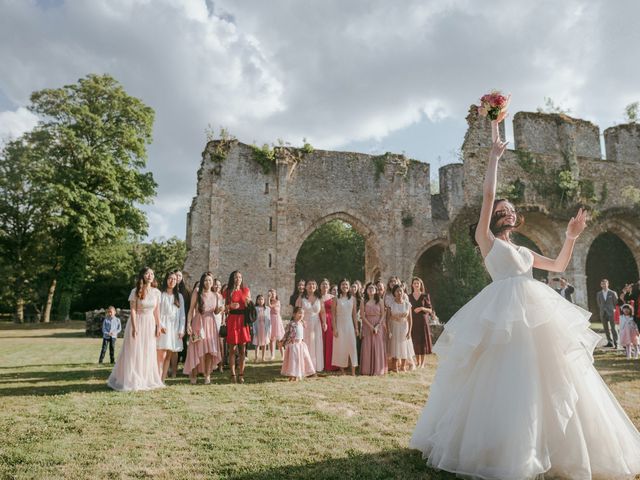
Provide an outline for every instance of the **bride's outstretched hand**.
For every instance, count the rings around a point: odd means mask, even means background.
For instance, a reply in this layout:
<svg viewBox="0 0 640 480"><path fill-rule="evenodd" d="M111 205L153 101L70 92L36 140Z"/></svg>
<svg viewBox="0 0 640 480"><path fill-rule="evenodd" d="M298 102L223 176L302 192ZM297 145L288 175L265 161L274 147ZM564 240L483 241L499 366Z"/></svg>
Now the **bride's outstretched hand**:
<svg viewBox="0 0 640 480"><path fill-rule="evenodd" d="M572 239L576 239L584 230L586 226L587 215L587 211L582 208L580 208L576 216L571 218L568 224L566 232L567 237Z"/></svg>
<svg viewBox="0 0 640 480"><path fill-rule="evenodd" d="M490 154L490 159L494 159L499 160L503 154L506 149L508 143L507 141L503 141L498 138L493 142Z"/></svg>

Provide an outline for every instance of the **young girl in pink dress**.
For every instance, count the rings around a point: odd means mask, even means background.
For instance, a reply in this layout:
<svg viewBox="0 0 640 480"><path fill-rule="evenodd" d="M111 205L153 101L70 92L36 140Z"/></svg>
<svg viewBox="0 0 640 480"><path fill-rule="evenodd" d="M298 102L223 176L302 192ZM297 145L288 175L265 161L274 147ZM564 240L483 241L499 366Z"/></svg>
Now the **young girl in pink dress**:
<svg viewBox="0 0 640 480"><path fill-rule="evenodd" d="M296 381L307 376L315 375L316 371L304 339L303 311L301 307L294 307L292 319L286 329L283 341L285 345L285 350L281 374L285 376L289 377L289 381Z"/></svg>
<svg viewBox="0 0 640 480"><path fill-rule="evenodd" d="M256 315L256 319L253 324L253 340L252 342L255 347L255 353L254 362L258 362L258 350L261 350L261 362L264 362L266 349L270 341L271 333L271 321L270 308L265 305L265 300L263 295L259 294L256 298L255 305Z"/></svg>
<svg viewBox="0 0 640 480"><path fill-rule="evenodd" d="M270 309L271 319L271 328L270 345L271 359L275 359L275 350L276 346L280 351L282 359L284 355L284 349L282 343L282 339L285 333L281 315L281 304L275 289L270 289L268 292L267 301L267 305Z"/></svg>
<svg viewBox="0 0 640 480"><path fill-rule="evenodd" d="M187 332L190 338L183 372L189 375L191 384L196 384L198 373L204 374L204 384L210 384L210 375L213 369L222 359L222 354L219 349L219 338L215 318L215 314L220 312L222 307L218 295L213 292L214 279L212 272L206 272L201 276L197 290L192 297L187 324Z"/></svg>
<svg viewBox="0 0 640 480"><path fill-rule="evenodd" d="M159 313L160 291L154 287L154 271L145 266L138 274L136 285L129 297L131 316L125 328L123 346L118 358L107 383L110 388L120 391L131 391L156 389L164 386L158 368L156 352L156 341L162 332Z"/></svg>
<svg viewBox="0 0 640 480"><path fill-rule="evenodd" d="M624 347L626 352L626 358L630 359L631 358L638 359L639 349L639 332L637 324L635 323L632 306L628 304L624 304L620 309L621 313L620 318L620 345Z"/></svg>

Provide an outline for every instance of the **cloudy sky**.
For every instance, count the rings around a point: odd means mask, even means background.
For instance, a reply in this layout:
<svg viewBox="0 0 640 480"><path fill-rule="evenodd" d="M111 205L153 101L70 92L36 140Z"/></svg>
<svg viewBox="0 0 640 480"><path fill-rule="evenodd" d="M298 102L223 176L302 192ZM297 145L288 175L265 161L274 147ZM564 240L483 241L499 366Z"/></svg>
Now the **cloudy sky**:
<svg viewBox="0 0 640 480"><path fill-rule="evenodd" d="M396 151L430 163L434 169L453 160L464 136L466 110L485 91L496 87L513 94L512 111L537 109L548 96L576 116L596 122L602 129L623 121L624 106L640 99L640 3L635 0L495 1L451 0L349 0L0 0L0 137L16 136L33 126L36 120L25 108L31 91L72 83L89 73L110 73L122 83L128 93L138 97L156 110L154 141L150 147L148 165L160 186L154 204L146 207L150 223L149 237L185 236L186 215L194 190L207 125L227 127L242 142L270 143L280 138L299 146L305 137L317 148L372 152Z"/></svg>

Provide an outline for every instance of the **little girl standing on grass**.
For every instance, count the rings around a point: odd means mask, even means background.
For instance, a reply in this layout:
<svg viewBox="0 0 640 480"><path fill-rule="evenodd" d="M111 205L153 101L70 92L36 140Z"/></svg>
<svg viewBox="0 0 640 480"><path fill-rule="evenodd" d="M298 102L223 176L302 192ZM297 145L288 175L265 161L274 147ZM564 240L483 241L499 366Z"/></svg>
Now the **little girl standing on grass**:
<svg viewBox="0 0 640 480"><path fill-rule="evenodd" d="M268 297L267 305L270 309L271 315L271 325L270 346L271 360L275 359L275 347L279 348L282 359L284 355L284 350L282 344L282 339L284 335L284 327L280 313L281 309L281 303L275 289L270 289L268 292Z"/></svg>
<svg viewBox="0 0 640 480"><path fill-rule="evenodd" d="M628 304L624 304L620 309L621 313L620 318L620 343L625 349L627 359L633 358L638 360L639 352L639 331L633 317L633 307Z"/></svg>
<svg viewBox="0 0 640 480"><path fill-rule="evenodd" d="M285 348L283 363L281 371L282 375L289 377L289 381L296 381L306 376L316 375L316 372L308 349L303 339L304 338L303 311L301 307L294 307L292 319L286 328L283 340L283 344Z"/></svg>
<svg viewBox="0 0 640 480"><path fill-rule="evenodd" d="M258 350L261 350L261 362L264 362L265 358L265 352L270 341L271 333L271 317L270 308L265 305L265 300L263 294L258 294L255 302L256 320L253 324L253 343L255 346L255 354L254 361L257 362L258 356Z"/></svg>

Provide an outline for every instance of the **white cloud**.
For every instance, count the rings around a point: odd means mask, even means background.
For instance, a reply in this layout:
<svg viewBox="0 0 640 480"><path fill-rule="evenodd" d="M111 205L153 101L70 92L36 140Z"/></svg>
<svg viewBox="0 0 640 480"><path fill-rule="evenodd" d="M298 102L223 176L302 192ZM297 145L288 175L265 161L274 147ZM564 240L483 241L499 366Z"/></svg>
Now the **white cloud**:
<svg viewBox="0 0 640 480"><path fill-rule="evenodd" d="M225 126L243 142L273 142L277 137L296 143L306 137L317 148L337 148L357 142L379 144L395 132L411 130L411 126L464 118L468 107L485 91L497 87L513 93L513 110L534 110L547 96L572 109L573 114L595 121L603 128L622 119L623 106L640 98L640 62L633 56L640 39L636 18L640 18L640 5L633 0L623 0L610 4L600 0L539 1L505 0L478 3L471 0L406 1L370 0L279 1L247 0L98 0L92 1L70 0L41 9L34 0L17 2L0 0L0 63L3 67L0 93L18 107L26 105L31 91L71 83L88 73L109 72L122 82L126 90L157 110L149 167L160 185L156 204L144 208L152 213L150 235L183 235L189 199L195 193L196 173L204 145L206 125Z"/></svg>
<svg viewBox="0 0 640 480"><path fill-rule="evenodd" d="M6 111L0 112L0 142L15 138L32 129L37 125L38 117L25 108L24 107L20 107L14 111Z"/></svg>

